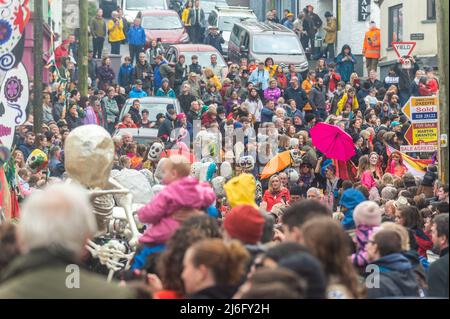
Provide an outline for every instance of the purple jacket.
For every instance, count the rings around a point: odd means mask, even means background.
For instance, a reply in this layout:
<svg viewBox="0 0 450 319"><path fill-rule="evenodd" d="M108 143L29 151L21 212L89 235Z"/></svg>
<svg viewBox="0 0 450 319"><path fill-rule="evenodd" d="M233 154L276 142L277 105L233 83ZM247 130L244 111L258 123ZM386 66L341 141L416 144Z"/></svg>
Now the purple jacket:
<svg viewBox="0 0 450 319"><path fill-rule="evenodd" d="M264 91L264 97L266 101L272 100L276 104L278 99L281 95L281 91L280 88L277 87L273 89L269 87L265 90Z"/></svg>
<svg viewBox="0 0 450 319"><path fill-rule="evenodd" d="M356 246L356 253L352 254L351 258L353 265L359 268L364 268L368 263L367 244L371 235L377 228L377 227L363 225L359 225L356 229L355 236Z"/></svg>
<svg viewBox="0 0 450 319"><path fill-rule="evenodd" d="M84 117L83 122L85 125L92 124L98 124L97 119L97 118L93 109L91 106L88 106L85 110L85 119Z"/></svg>
<svg viewBox="0 0 450 319"><path fill-rule="evenodd" d="M215 194L209 183L199 183L198 180L192 177L185 177L168 185L159 193L145 206L138 211L138 215L139 219L142 223L151 224L140 239L140 243L154 243L158 244L165 243L179 227L180 221L175 219L173 215L175 212L183 208L199 209L201 210L206 209L214 203L215 199Z"/></svg>

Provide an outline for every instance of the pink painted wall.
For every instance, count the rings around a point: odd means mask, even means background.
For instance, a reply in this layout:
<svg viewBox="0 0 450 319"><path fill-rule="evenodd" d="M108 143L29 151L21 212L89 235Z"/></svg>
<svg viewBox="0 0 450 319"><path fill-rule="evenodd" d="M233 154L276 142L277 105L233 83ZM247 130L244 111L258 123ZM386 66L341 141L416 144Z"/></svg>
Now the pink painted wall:
<svg viewBox="0 0 450 319"><path fill-rule="evenodd" d="M34 77L34 60L33 56L34 38L34 34L33 17L31 17L30 20L25 29L25 41L23 58L22 60L28 74L29 80L32 81ZM43 36L43 49L44 53L48 52L50 44L50 33L48 28L46 24L42 26ZM49 78L49 73L47 69L43 69L43 82L48 84ZM46 60L44 60L44 65L46 64ZM46 57L46 53L44 56Z"/></svg>

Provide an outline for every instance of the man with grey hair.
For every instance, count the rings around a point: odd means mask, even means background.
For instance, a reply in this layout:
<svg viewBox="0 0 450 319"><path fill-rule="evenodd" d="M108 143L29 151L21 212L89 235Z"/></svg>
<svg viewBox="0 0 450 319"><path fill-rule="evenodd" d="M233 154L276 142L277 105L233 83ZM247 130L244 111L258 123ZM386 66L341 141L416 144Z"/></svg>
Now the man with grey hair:
<svg viewBox="0 0 450 319"><path fill-rule="evenodd" d="M85 244L97 231L96 221L86 191L78 186L66 184L54 184L42 191L33 192L24 204L18 229L18 235L22 255L16 258L2 273L0 288L0 299L7 298L115 298L132 298L131 292L127 289L118 287L106 282L106 278L83 269L79 266L85 250Z"/></svg>
<svg viewBox="0 0 450 319"><path fill-rule="evenodd" d="M322 198L323 197L321 192L318 188L312 187L308 189L307 194L307 199L315 200L321 202Z"/></svg>

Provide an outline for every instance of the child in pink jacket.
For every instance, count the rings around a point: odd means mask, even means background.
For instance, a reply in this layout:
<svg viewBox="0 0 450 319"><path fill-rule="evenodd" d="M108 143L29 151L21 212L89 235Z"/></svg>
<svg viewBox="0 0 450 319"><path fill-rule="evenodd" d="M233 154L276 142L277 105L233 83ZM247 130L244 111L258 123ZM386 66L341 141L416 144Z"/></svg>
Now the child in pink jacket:
<svg viewBox="0 0 450 319"><path fill-rule="evenodd" d="M189 176L190 172L190 164L184 156L173 156L163 161L162 168L163 182L166 186L146 205L138 211L139 220L143 223L147 224L151 224L139 241L144 244L156 245L165 243L179 227L181 222L197 214L211 206L215 201L215 194L209 183L199 183L197 179Z"/></svg>
<svg viewBox="0 0 450 319"><path fill-rule="evenodd" d="M356 226L355 237L354 239L356 244L356 253L352 254L351 259L354 266L363 270L364 270L368 263L367 244L372 233L376 232L381 223L382 217L380 206L372 201L364 201L355 207L353 214L353 218Z"/></svg>

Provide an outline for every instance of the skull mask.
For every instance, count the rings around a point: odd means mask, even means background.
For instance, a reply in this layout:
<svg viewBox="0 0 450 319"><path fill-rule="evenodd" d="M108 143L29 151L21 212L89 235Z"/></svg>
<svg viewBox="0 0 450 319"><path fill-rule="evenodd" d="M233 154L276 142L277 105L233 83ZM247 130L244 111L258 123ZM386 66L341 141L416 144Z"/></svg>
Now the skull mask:
<svg viewBox="0 0 450 319"><path fill-rule="evenodd" d="M154 143L153 143L149 150L148 157L151 161L155 162L159 161L159 160L164 149L164 146L160 143L156 142Z"/></svg>
<svg viewBox="0 0 450 319"><path fill-rule="evenodd" d="M290 150L290 154L293 162L293 166L297 167L302 164L301 152L299 150L293 149L294 150Z"/></svg>
<svg viewBox="0 0 450 319"><path fill-rule="evenodd" d="M239 158L238 165L241 169L248 171L250 171L254 169L255 162L252 156L243 156Z"/></svg>

